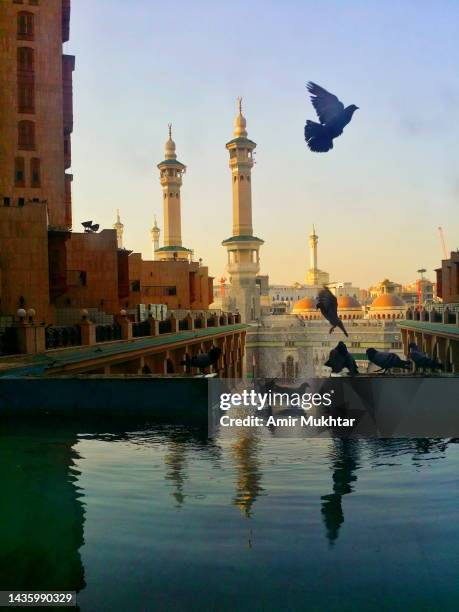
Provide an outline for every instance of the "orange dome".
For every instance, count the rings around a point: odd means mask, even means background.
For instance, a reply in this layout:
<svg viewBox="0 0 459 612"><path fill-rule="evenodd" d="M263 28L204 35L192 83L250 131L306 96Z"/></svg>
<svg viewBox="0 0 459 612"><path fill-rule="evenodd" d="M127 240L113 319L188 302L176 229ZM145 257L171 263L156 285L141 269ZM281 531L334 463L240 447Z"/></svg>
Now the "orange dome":
<svg viewBox="0 0 459 612"><path fill-rule="evenodd" d="M384 293L374 299L371 305L371 309L376 308L383 308L387 309L396 308L405 308L405 303L396 294L390 293L392 294Z"/></svg>
<svg viewBox="0 0 459 612"><path fill-rule="evenodd" d="M316 306L315 301L311 298L307 296L296 302L293 306L292 312L295 313L305 311L309 311L313 310L314 311L316 310Z"/></svg>
<svg viewBox="0 0 459 612"><path fill-rule="evenodd" d="M338 303L338 310L361 310L361 306L355 298L351 296L340 296L337 301Z"/></svg>

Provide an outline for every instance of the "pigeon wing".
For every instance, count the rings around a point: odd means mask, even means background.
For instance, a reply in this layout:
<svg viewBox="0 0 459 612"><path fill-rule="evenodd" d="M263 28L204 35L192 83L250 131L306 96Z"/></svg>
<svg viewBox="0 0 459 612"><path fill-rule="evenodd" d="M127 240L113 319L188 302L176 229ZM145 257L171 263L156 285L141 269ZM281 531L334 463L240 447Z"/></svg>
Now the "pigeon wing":
<svg viewBox="0 0 459 612"><path fill-rule="evenodd" d="M311 101L315 109L321 124L326 124L344 111L344 105L337 97L313 82L308 82L307 88L311 95Z"/></svg>
<svg viewBox="0 0 459 612"><path fill-rule="evenodd" d="M329 315L337 315L337 299L335 295L327 288L320 290L318 295L317 302L318 306L323 314L325 312Z"/></svg>

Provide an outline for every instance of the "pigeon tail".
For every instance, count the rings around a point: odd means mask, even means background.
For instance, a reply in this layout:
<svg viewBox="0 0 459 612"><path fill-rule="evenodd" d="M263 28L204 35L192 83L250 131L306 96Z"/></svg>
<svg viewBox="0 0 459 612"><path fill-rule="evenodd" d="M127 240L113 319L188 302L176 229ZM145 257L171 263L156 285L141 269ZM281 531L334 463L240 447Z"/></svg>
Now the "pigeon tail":
<svg viewBox="0 0 459 612"><path fill-rule="evenodd" d="M307 120L304 132L306 142L311 151L316 152L327 152L333 148L333 142L329 135L327 128L321 124L308 120Z"/></svg>

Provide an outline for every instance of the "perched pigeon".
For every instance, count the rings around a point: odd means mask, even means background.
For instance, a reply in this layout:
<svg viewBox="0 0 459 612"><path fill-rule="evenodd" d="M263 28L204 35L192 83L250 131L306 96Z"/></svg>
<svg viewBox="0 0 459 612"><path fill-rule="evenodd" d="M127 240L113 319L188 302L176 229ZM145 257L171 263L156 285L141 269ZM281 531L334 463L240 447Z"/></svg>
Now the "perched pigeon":
<svg viewBox="0 0 459 612"><path fill-rule="evenodd" d="M431 358L425 353L419 350L416 344L412 342L408 345L409 351L409 357L414 361L416 372L419 368L425 371L425 369L430 369L434 371L437 369L443 369L443 366L437 361Z"/></svg>
<svg viewBox="0 0 459 612"><path fill-rule="evenodd" d="M337 297L326 287L319 292L317 298L316 309L320 310L325 319L327 319L332 326L329 333L332 333L335 327L339 327L347 337L348 334L342 322L337 313Z"/></svg>
<svg viewBox="0 0 459 612"><path fill-rule="evenodd" d="M186 366L187 370L191 367L200 368L198 369L202 372L210 366L216 364L222 352L220 348L213 346L208 353L202 353L191 357L187 355L185 360L180 361L180 365Z"/></svg>
<svg viewBox="0 0 459 612"><path fill-rule="evenodd" d="M399 356L394 353L388 352L380 352L373 348L369 348L366 352L369 361L378 366L381 369L376 371L382 371L385 373L393 368L410 369L411 365L410 361L402 360Z"/></svg>
<svg viewBox="0 0 459 612"><path fill-rule="evenodd" d="M344 342L340 341L335 348L330 351L328 361L324 365L331 368L332 373L340 373L344 368L348 369L349 373L353 376L358 374L358 368L354 358L348 351L346 344Z"/></svg>
<svg viewBox="0 0 459 612"><path fill-rule="evenodd" d="M316 152L326 152L333 148L333 139L341 135L345 126L351 121L353 114L359 107L353 104L345 108L342 102L335 96L313 82L308 82L307 88L311 95L311 100L319 119L320 123L307 120L304 130L305 139L310 150Z"/></svg>

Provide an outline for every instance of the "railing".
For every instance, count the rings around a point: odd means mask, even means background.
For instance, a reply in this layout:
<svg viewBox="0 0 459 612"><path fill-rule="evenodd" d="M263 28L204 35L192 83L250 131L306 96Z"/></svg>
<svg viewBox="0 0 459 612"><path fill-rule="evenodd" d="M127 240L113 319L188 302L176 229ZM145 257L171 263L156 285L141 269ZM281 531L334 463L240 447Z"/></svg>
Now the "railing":
<svg viewBox="0 0 459 612"><path fill-rule="evenodd" d="M132 327L132 333L133 337L140 337L149 336L151 333L150 329L151 331L150 323L147 319L145 321L134 323Z"/></svg>
<svg viewBox="0 0 459 612"><path fill-rule="evenodd" d="M72 326L54 327L53 326L47 327L45 333L45 341L46 349L62 348L81 345L81 328L77 325Z"/></svg>
<svg viewBox="0 0 459 612"><path fill-rule="evenodd" d="M97 325L95 330L96 334L96 342L104 342L114 340L121 340L122 336L121 326L117 324L107 325Z"/></svg>

